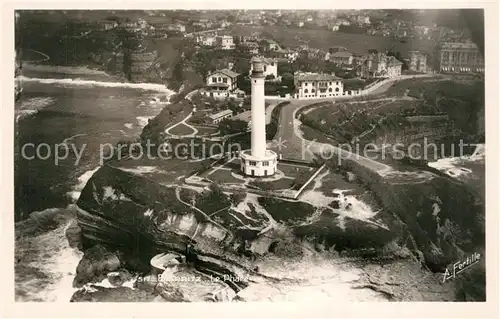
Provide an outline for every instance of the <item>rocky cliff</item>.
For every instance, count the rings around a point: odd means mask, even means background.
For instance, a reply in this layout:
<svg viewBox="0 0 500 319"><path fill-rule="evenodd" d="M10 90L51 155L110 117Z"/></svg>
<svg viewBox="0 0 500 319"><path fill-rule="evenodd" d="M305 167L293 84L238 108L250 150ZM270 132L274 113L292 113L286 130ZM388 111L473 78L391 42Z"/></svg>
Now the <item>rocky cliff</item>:
<svg viewBox="0 0 500 319"><path fill-rule="evenodd" d="M82 230L85 255L77 271L75 286L81 286L89 282L100 282L108 272L117 271L123 268L133 272L148 274L150 270L149 261L154 255L168 251L185 254L187 244L192 244L196 270L208 276L217 276L228 279L227 283L236 293L248 284L247 280L254 281L264 278L271 280L256 270L253 261L260 256L272 253L293 258L302 256L302 249L298 247L299 237L309 238L319 243L329 239L322 249L335 246L335 239L345 242L342 248L363 249L370 245L371 241L364 245L358 245L370 230L374 235L391 231L360 222L355 228L356 232L350 232L352 222L347 221L347 229L331 225L335 231L329 234L328 228L316 237L314 233L321 223L316 218L318 211L312 205L296 202L288 202L271 198L261 198L251 195L224 193L216 189L200 189L155 181L142 174L132 173L106 164L89 180L78 201L78 222ZM299 216L292 220L283 215L281 209L285 203L290 210L300 210ZM379 239L375 246L381 247L395 236L390 235ZM211 217L214 213L229 208L226 213ZM331 218L325 211L325 223ZM234 282L233 278L249 278Z"/></svg>
<svg viewBox="0 0 500 319"><path fill-rule="evenodd" d="M263 256L276 256L287 260L302 259L305 253L304 242L311 244L317 252L335 251L345 257L364 258L365 262L374 261L395 264L402 260L422 265L428 272L441 273L447 266L476 251L484 252L484 203L479 195L463 182L434 170L401 167L386 174L379 174L346 159L342 168L327 162L328 170L317 176L297 201L235 192L230 194L216 186L205 188L184 184L183 179L189 171L205 167L205 162L175 161L152 161L146 164L139 162L110 162L100 168L87 183L78 201L78 223L82 230L85 255L77 271L75 286L83 286L90 282L99 282L111 272L124 271L150 277L150 259L158 253L172 252L187 256L194 267L190 270L209 278L223 278L222 282L233 291L232 298L253 282L280 280L260 271L257 265ZM478 268L477 272L460 284L462 299L481 300L484 296L484 284L476 280L484 277L484 268ZM147 288L168 300L195 300L170 286L162 284ZM209 279L200 290L212 285ZM88 296L77 296L75 300L85 300ZM192 250L187 251L188 245L192 245ZM391 296L399 294L391 290Z"/></svg>
<svg viewBox="0 0 500 319"><path fill-rule="evenodd" d="M103 166L92 178L82 192L77 204L79 208L78 215L79 224L83 231L84 247L91 247L96 244L104 244L136 257L147 265L151 257L160 252L171 251L183 253L187 244L208 241L215 245L213 249L221 248L225 242L230 243L230 238L226 229L208 220L200 211L181 202L177 198L175 185L165 186L147 179L139 175L135 175L109 166Z"/></svg>

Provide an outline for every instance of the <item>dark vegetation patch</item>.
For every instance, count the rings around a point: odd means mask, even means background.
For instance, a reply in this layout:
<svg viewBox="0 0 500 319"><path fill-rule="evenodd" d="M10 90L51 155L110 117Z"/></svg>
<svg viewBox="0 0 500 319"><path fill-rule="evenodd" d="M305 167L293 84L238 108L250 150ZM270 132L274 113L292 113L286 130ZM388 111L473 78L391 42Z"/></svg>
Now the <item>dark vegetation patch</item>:
<svg viewBox="0 0 500 319"><path fill-rule="evenodd" d="M312 205L303 202L295 201L287 201L274 198L270 197L259 197L259 203L276 221L285 223L286 224L294 224L305 220L314 213L315 209Z"/></svg>

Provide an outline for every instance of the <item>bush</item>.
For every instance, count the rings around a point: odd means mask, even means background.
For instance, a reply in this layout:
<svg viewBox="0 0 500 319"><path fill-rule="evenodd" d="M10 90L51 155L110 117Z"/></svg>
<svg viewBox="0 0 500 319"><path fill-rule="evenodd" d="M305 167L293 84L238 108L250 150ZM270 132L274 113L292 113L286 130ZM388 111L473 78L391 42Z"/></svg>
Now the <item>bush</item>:
<svg viewBox="0 0 500 319"><path fill-rule="evenodd" d="M245 121L237 119L224 119L219 125L219 130L221 135L225 135L243 132L247 131L248 127L248 123Z"/></svg>

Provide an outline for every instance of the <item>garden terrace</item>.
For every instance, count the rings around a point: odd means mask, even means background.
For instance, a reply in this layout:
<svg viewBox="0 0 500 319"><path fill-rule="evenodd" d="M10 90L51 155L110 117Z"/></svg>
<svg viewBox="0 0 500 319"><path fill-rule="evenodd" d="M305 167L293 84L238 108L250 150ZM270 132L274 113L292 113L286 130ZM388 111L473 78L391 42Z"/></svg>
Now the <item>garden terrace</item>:
<svg viewBox="0 0 500 319"><path fill-rule="evenodd" d="M154 118L143 128L143 132L141 134L141 140L144 141L148 140L153 141L161 141L161 137L164 133L165 128L179 122L190 114L192 110L192 105L189 101L185 100L181 100L180 102L166 105L160 113Z"/></svg>

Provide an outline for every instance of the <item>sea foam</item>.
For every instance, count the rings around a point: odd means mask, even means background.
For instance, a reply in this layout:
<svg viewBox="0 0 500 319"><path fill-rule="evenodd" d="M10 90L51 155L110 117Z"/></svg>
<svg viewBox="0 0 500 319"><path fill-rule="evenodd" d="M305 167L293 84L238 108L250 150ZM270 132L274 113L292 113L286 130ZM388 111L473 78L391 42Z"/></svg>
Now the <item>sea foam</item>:
<svg viewBox="0 0 500 319"><path fill-rule="evenodd" d="M112 87L125 88L140 89L144 90L160 92L169 94L174 94L175 92L169 89L164 85L160 84L148 83L136 83L114 82L99 81L78 79L57 79L35 78L31 77L19 76L20 80L24 82L33 82L47 84L52 84L71 85L87 87L94 87L98 86L103 87Z"/></svg>
<svg viewBox="0 0 500 319"><path fill-rule="evenodd" d="M94 169L87 171L83 174L76 180L79 182L72 187L72 191L68 192L67 194L73 202L77 201L83 189L88 181L97 170L99 170L100 166L99 166Z"/></svg>

